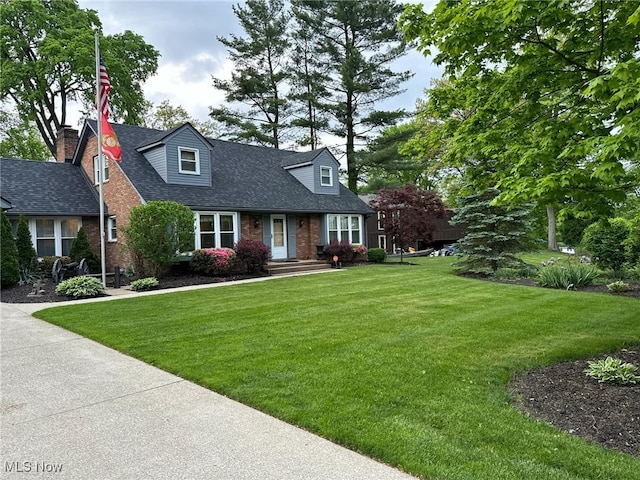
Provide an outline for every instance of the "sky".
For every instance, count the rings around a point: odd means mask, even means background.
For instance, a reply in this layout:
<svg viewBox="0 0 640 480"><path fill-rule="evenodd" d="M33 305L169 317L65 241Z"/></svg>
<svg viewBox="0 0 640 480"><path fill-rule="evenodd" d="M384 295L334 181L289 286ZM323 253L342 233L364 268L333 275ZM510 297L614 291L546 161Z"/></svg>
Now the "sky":
<svg viewBox="0 0 640 480"><path fill-rule="evenodd" d="M231 7L239 1L212 0L77 0L81 8L96 10L103 25L103 32L108 35L130 30L140 35L160 52L158 72L143 85L145 97L156 105L167 99L174 106L182 106L194 119L206 121L210 107L224 105L224 94L213 87L211 77L229 78L234 65L227 59L228 51L215 37L228 37L232 34L244 36ZM430 85L431 79L440 77L442 70L415 50L392 65L395 71L411 70L415 73L414 77L403 85L407 92L382 104L382 108L403 108L410 111L414 109L416 100L424 97L424 89ZM428 10L432 8L436 0L422 0ZM70 114L69 123L75 126L79 119Z"/></svg>

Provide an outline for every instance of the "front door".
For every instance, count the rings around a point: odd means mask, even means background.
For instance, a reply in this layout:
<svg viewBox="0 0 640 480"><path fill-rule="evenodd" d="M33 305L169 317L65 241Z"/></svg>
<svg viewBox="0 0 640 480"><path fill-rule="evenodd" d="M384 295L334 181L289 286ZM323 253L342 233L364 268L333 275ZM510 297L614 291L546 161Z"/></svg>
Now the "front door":
<svg viewBox="0 0 640 480"><path fill-rule="evenodd" d="M285 259L288 257L287 252L287 248L286 219L286 215L271 215L271 251L272 259Z"/></svg>

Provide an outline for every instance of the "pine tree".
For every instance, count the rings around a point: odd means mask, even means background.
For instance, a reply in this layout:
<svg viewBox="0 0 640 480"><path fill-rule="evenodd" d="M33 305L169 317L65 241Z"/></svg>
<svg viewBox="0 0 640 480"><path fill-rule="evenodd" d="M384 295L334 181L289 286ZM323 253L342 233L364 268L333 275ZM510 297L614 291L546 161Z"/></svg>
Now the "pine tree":
<svg viewBox="0 0 640 480"><path fill-rule="evenodd" d="M0 233L0 282L2 287L9 287L18 283L20 279L18 256L16 245L13 236L11 224L3 210L2 215L2 223Z"/></svg>
<svg viewBox="0 0 640 480"><path fill-rule="evenodd" d="M323 100L321 107L333 119L330 133L345 139L348 185L352 191L357 192L359 174L356 158L356 140L363 140L378 129L394 124L407 115L403 110L385 111L375 109L378 103L404 92L400 85L413 75L409 72L394 72L388 67L392 62L406 54L408 47L396 24L403 9L402 5L392 0L337 1L333 0L293 0L294 12L298 22L313 32L316 44L314 51L330 70L326 72L324 90L331 93L329 97Z"/></svg>
<svg viewBox="0 0 640 480"><path fill-rule="evenodd" d="M236 141L252 142L280 148L284 134L283 127L288 116L288 102L284 94L285 84L289 76L286 66L289 43L287 32L289 17L282 0L248 0L244 6L234 5L233 10L246 34L246 37L231 36L227 38L217 37L220 42L228 48L229 56L234 65L231 80L213 79L214 87L225 92L225 101L245 104L249 110L233 110L227 107L212 108L210 112L211 117L226 126L229 138Z"/></svg>
<svg viewBox="0 0 640 480"><path fill-rule="evenodd" d="M451 225L462 224L466 226L467 234L455 244L458 252L465 257L455 265L459 273L490 275L500 268L515 268L520 267L524 264L516 255L528 250L530 242L528 235L530 230L528 207L508 207L504 205L497 205L492 203L499 193L496 189L489 189L481 193L463 197L459 200L459 208L454 216L450 221Z"/></svg>

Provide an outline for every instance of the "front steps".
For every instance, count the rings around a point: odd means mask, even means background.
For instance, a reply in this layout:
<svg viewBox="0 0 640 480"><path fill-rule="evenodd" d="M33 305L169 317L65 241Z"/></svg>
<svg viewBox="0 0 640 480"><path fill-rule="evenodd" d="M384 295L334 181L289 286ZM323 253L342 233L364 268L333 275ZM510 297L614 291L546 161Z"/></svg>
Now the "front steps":
<svg viewBox="0 0 640 480"><path fill-rule="evenodd" d="M291 261L269 261L265 268L265 269L269 275L276 275L298 273L303 273L321 270L327 270L331 269L331 264L324 261L312 260L295 260Z"/></svg>

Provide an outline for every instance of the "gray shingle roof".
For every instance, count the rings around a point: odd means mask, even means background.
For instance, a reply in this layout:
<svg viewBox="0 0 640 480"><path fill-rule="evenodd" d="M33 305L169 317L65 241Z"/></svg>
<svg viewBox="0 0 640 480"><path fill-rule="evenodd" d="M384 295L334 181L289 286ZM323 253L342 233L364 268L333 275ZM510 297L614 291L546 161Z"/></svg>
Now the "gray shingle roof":
<svg viewBox="0 0 640 480"><path fill-rule="evenodd" d="M136 148L163 139L163 131L132 126L113 124L114 130L122 147L122 161L119 165L145 201L160 200L173 200L199 210L224 210L302 213L358 213L369 214L374 212L352 192L341 185L339 195L314 194L282 167L312 161L321 151L303 153L249 145L212 139L208 139L212 146L212 187L202 187L167 184ZM95 130L95 121L90 121L90 127Z"/></svg>
<svg viewBox="0 0 640 480"><path fill-rule="evenodd" d="M99 216L99 199L94 187L82 169L69 163L57 163L0 158L0 189L3 197L12 204L12 208L7 211L7 215L16 215L20 213L31 216L39 215L48 216Z"/></svg>

